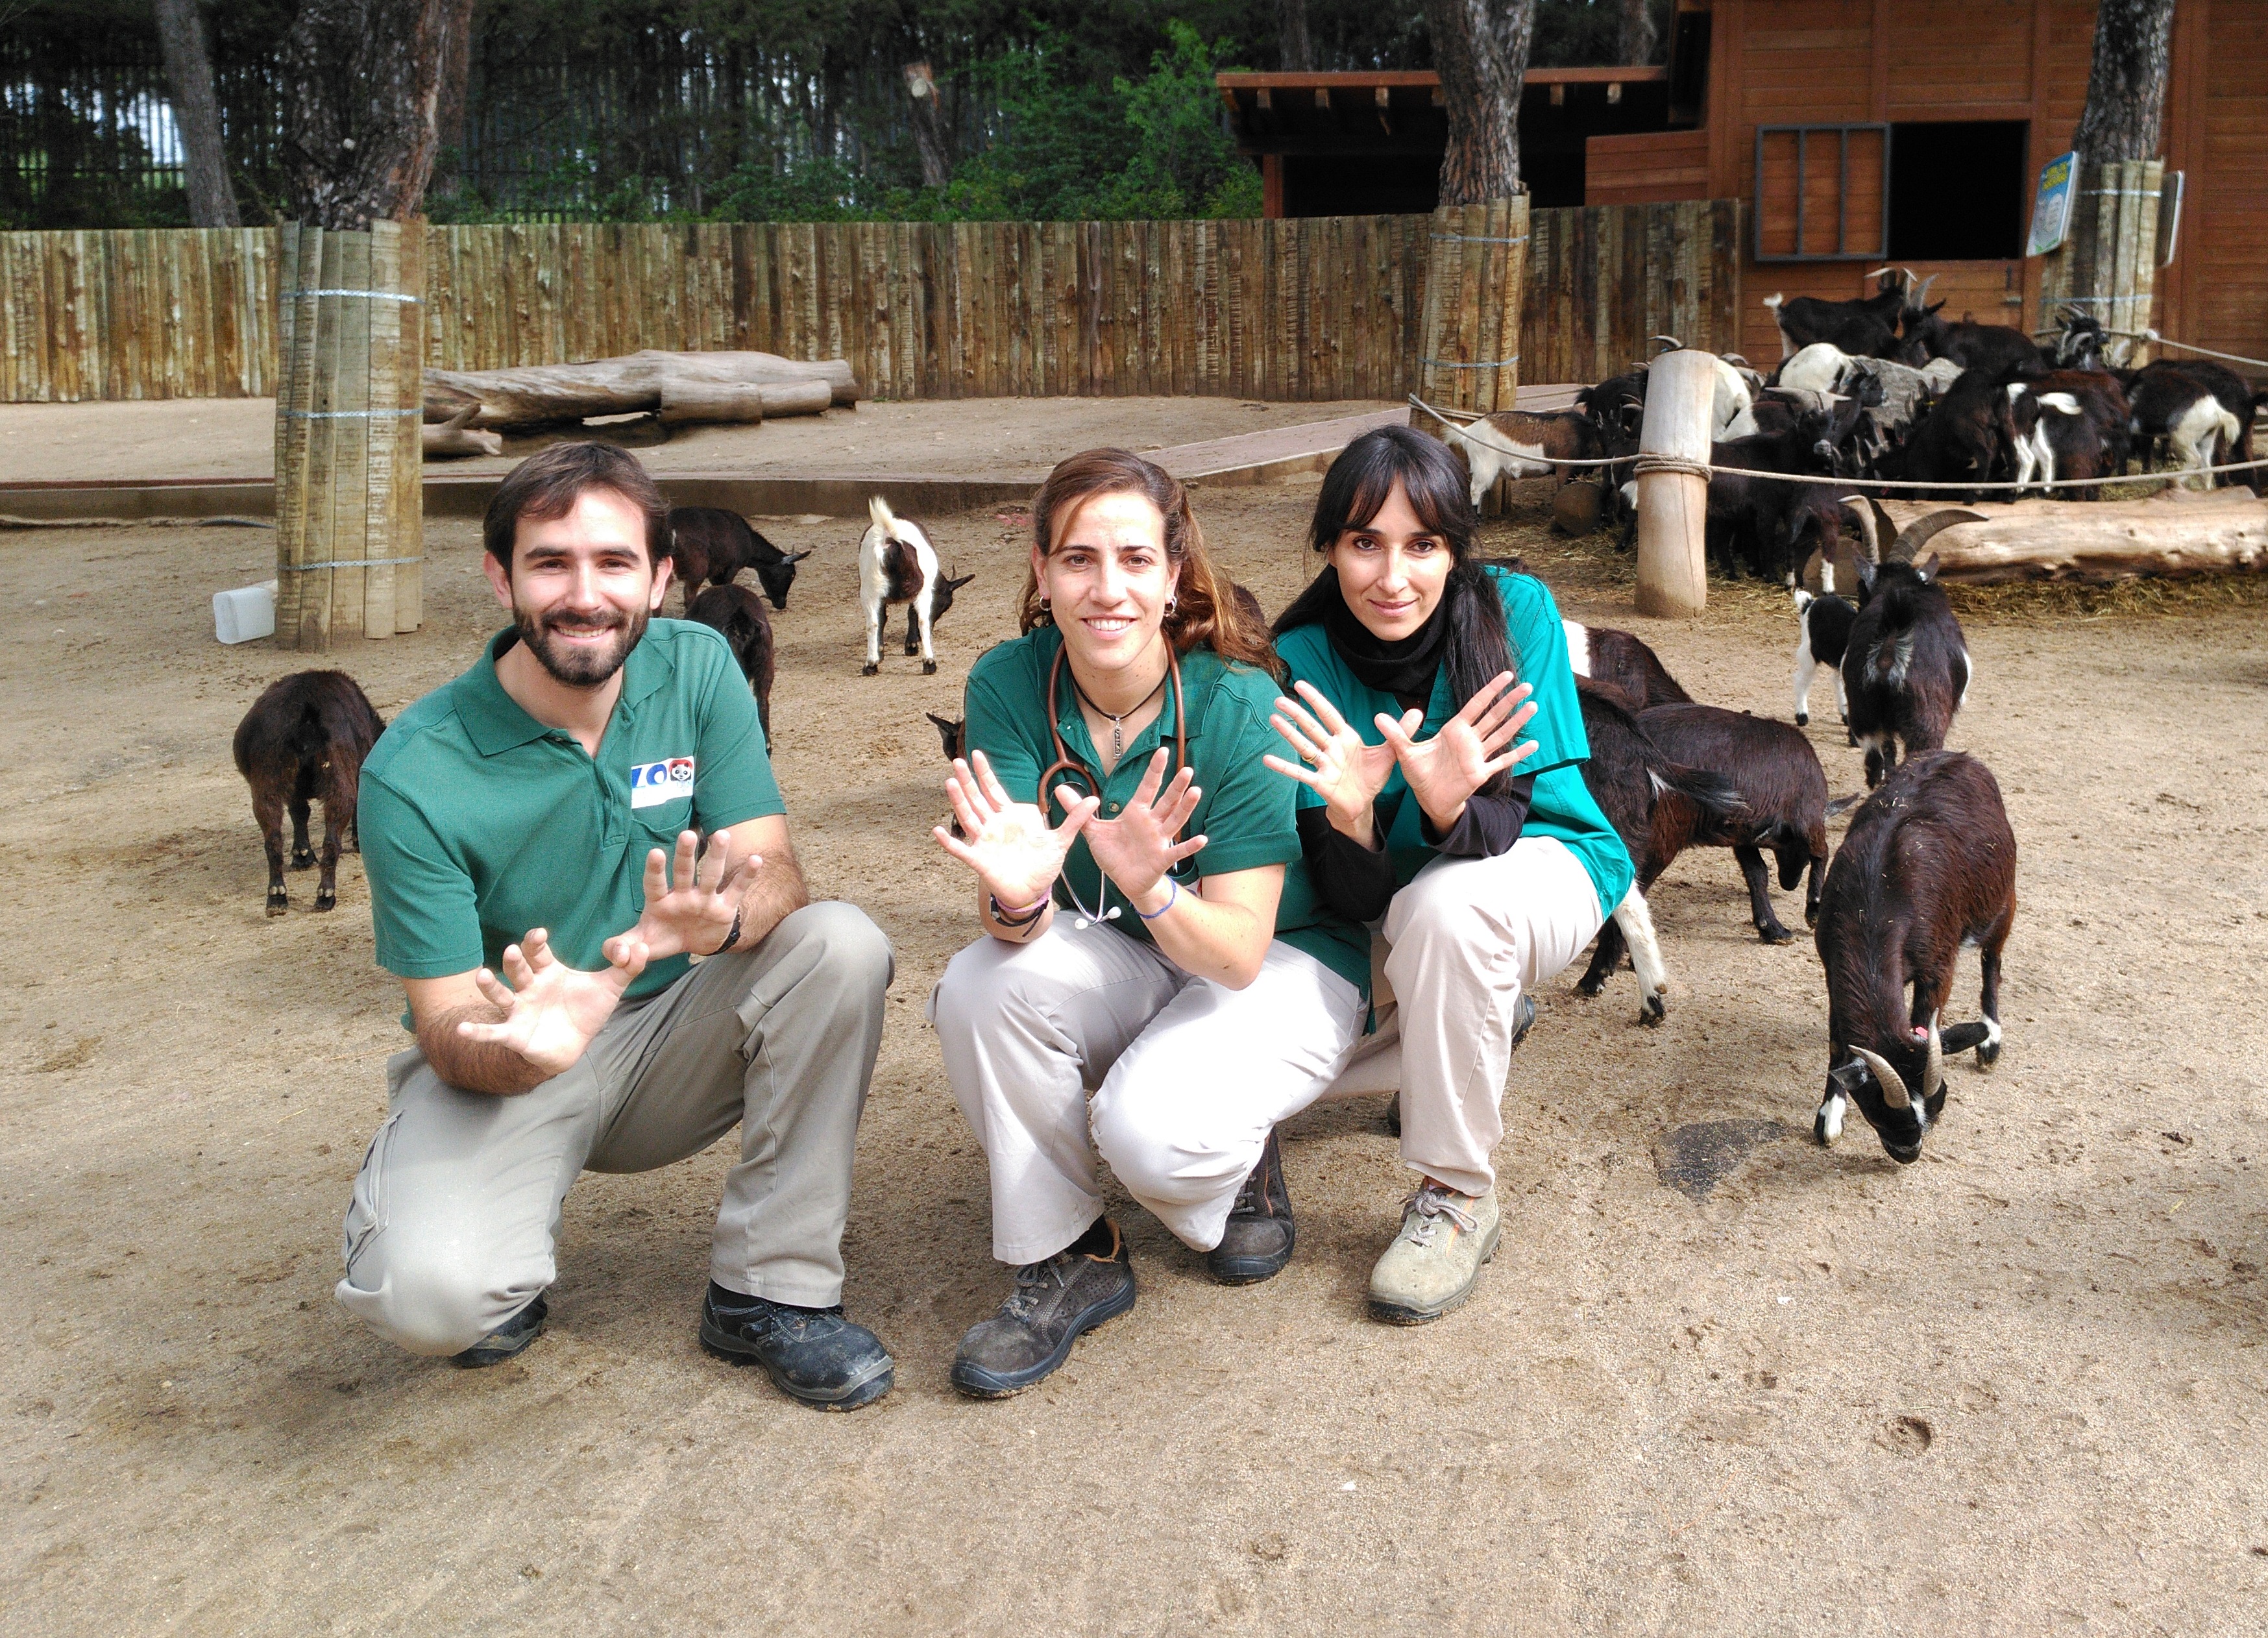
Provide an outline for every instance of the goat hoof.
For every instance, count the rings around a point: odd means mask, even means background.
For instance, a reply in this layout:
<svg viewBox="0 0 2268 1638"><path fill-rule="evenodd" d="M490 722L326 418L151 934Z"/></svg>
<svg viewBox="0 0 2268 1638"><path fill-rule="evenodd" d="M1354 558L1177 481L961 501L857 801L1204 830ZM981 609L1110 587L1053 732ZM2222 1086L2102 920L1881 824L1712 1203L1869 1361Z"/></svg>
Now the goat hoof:
<svg viewBox="0 0 2268 1638"><path fill-rule="evenodd" d="M867 664L862 668L861 673L862 676L873 676L878 675L880 668L878 664Z"/></svg>
<svg viewBox="0 0 2268 1638"><path fill-rule="evenodd" d="M1399 1138L1403 1132L1402 1110L1398 1092L1389 1103L1384 1118L1384 1123L1388 1134Z"/></svg>
<svg viewBox="0 0 2268 1638"><path fill-rule="evenodd" d="M290 858L289 867L295 870L301 870L313 867L317 861L315 854L312 851L303 853L295 853Z"/></svg>
<svg viewBox="0 0 2268 1638"><path fill-rule="evenodd" d="M1640 1022L1649 1028L1657 1026L1666 1019L1666 1000L1659 994L1645 997L1641 1004Z"/></svg>
<svg viewBox="0 0 2268 1638"><path fill-rule="evenodd" d="M1783 926L1775 924L1771 926L1759 927L1758 932L1763 941L1770 945L1786 945L1793 942L1794 935Z"/></svg>
<svg viewBox="0 0 2268 1638"><path fill-rule="evenodd" d="M1979 1071L1989 1071L1998 1061L2003 1043L1993 1042L1978 1045L1976 1049L1976 1060Z"/></svg>
<svg viewBox="0 0 2268 1638"><path fill-rule="evenodd" d="M922 668L923 675L934 675L938 670L938 664L935 660L924 661Z"/></svg>
<svg viewBox="0 0 2268 1638"><path fill-rule="evenodd" d="M268 895L265 909L266 915L270 918L280 917L286 913L288 906L288 896L281 891Z"/></svg>
<svg viewBox="0 0 2268 1638"><path fill-rule="evenodd" d="M1578 982L1577 987L1578 992L1587 997L1595 997L1602 992L1605 980L1603 977L1594 978L1587 976Z"/></svg>
<svg viewBox="0 0 2268 1638"><path fill-rule="evenodd" d="M336 899L335 893L319 893L313 908L317 912L329 911L335 908Z"/></svg>

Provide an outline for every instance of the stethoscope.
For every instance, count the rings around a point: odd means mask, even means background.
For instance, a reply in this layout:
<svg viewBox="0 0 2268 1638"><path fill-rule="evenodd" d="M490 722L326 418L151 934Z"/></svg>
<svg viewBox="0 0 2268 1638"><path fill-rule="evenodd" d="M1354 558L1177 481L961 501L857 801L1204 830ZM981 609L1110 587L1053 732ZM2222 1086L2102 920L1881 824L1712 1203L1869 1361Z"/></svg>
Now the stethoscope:
<svg viewBox="0 0 2268 1638"><path fill-rule="evenodd" d="M1101 800L1101 782L1083 762L1074 758L1063 735L1056 706L1068 649L1059 648L1050 668L1046 707L1056 759L1041 776L1037 793L1042 811L1052 818L1051 804L1057 784L1072 783L1076 793ZM1185 704L1177 653L1169 641L1167 645L1168 660L1168 685L1174 699L1175 719L1174 764L1166 776L1167 780L1188 764ZM1068 860L1061 877L1074 910L1074 927L1078 930L1121 918L1121 907L1108 904L1108 879L1098 865L1098 911L1089 911L1069 879Z"/></svg>

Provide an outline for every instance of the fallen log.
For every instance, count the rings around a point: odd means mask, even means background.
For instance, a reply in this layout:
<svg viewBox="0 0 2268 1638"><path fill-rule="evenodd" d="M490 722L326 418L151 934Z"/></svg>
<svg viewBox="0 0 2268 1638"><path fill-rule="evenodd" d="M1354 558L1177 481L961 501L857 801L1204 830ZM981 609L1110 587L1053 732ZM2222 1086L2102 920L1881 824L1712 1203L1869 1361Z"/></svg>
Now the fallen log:
<svg viewBox="0 0 2268 1638"><path fill-rule="evenodd" d="M2268 501L2241 487L2206 491L2166 490L2149 498L2132 501L2075 502L2036 499L1964 505L1984 521L1951 526L1933 538L1927 550L1938 552L1943 579L1970 583L2048 579L2110 580L2141 575L2178 576L2268 569ZM1889 501L1883 507L1899 528L1946 506L1946 503Z"/></svg>
<svg viewBox="0 0 2268 1638"><path fill-rule="evenodd" d="M768 417L819 414L831 406L831 384L819 380L786 382L712 381L688 379L673 373L664 377L659 403L659 418L666 426L693 423L759 423Z"/></svg>
<svg viewBox="0 0 2268 1638"><path fill-rule="evenodd" d="M854 408L861 391L848 363L839 359L805 363L761 352L674 352L648 350L627 357L572 364L473 372L425 371L425 415L430 421L447 421L469 400L480 406L469 424L481 429L550 424L602 416L659 411L667 384L679 397L702 386L826 387L827 395L811 407L810 392L783 399L771 414L812 413L833 404Z"/></svg>

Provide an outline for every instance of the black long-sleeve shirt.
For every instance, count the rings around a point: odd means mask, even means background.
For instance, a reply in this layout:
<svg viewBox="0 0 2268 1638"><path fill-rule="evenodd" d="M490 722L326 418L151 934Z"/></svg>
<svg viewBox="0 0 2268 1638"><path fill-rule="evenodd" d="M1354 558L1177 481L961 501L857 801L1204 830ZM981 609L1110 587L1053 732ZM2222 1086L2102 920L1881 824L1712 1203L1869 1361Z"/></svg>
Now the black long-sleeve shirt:
<svg viewBox="0 0 2268 1638"><path fill-rule="evenodd" d="M1382 815L1374 821L1374 833L1381 845L1366 848L1333 827L1323 808L1304 808L1295 815L1303 858L1320 898L1332 911L1359 922L1373 922L1385 914L1396 886L1391 856L1381 844L1388 825ZM1437 832L1429 817L1420 823L1423 840L1445 856L1495 858L1509 851L1520 837L1527 817L1533 785L1532 775L1513 778L1503 794L1475 793L1467 800L1462 815L1447 833Z"/></svg>

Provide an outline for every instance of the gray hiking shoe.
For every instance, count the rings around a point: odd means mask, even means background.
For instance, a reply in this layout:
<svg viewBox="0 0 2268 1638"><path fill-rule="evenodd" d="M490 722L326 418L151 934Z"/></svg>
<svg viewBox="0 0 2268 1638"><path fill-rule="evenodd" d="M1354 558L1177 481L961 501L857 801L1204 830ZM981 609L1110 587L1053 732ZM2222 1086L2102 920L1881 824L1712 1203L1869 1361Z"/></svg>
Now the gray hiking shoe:
<svg viewBox="0 0 2268 1638"><path fill-rule="evenodd" d="M483 1369L507 1361L526 1348L542 1333L548 1316L548 1303L540 1294L508 1319L467 1348L452 1356L453 1364L464 1369Z"/></svg>
<svg viewBox="0 0 2268 1638"><path fill-rule="evenodd" d="M966 1332L951 1370L951 1381L963 1394L983 1398L1005 1398L1038 1383L1063 1365L1079 1335L1132 1308L1137 1292L1128 1248L1116 1225L1105 1219L1112 1241L1108 1254L1083 1253L1072 1248L1016 1270L1014 1288L996 1316L977 1324Z"/></svg>
<svg viewBox="0 0 2268 1638"><path fill-rule="evenodd" d="M1368 1308L1372 1318L1392 1324L1419 1324L1435 1320L1466 1302L1476 1286L1481 1266L1493 1256L1498 1244L1500 1217L1493 1190L1479 1198L1464 1195L1427 1179L1406 1203L1401 1232L1375 1265L1371 1277Z"/></svg>

